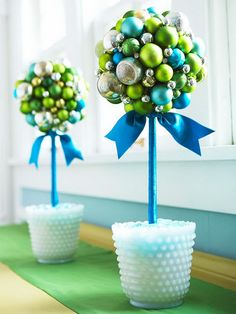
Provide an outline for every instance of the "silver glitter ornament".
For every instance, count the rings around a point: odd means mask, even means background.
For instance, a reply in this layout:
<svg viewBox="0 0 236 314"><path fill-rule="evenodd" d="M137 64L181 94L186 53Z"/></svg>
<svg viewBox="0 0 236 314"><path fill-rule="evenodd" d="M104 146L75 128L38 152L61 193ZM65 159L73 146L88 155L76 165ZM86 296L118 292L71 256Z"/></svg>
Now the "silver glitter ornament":
<svg viewBox="0 0 236 314"><path fill-rule="evenodd" d="M137 60L133 58L129 57L130 58L126 58L119 62L116 68L116 75L117 77L123 84L128 85L132 85L138 82L142 79L143 73L143 69L141 63Z"/></svg>
<svg viewBox="0 0 236 314"><path fill-rule="evenodd" d="M152 76L153 77L144 76L142 80L142 82L143 86L148 87L153 87L155 85L156 81L154 77Z"/></svg>
<svg viewBox="0 0 236 314"><path fill-rule="evenodd" d="M109 71L113 69L114 67L114 66L113 62L109 61L105 64L105 68Z"/></svg>
<svg viewBox="0 0 236 314"><path fill-rule="evenodd" d="M61 74L56 72L57 73L52 73L51 78L56 81L59 81L61 77Z"/></svg>
<svg viewBox="0 0 236 314"><path fill-rule="evenodd" d="M150 43L153 42L153 35L150 33L143 33L140 38L142 44Z"/></svg>
<svg viewBox="0 0 236 314"><path fill-rule="evenodd" d="M186 74L190 72L190 66L188 64L184 64L186 65L183 65L182 71Z"/></svg>
<svg viewBox="0 0 236 314"><path fill-rule="evenodd" d="M145 72L146 76L150 77L153 76L154 76L154 70L150 68L148 68Z"/></svg>
<svg viewBox="0 0 236 314"><path fill-rule="evenodd" d="M166 58L167 57L171 56L173 52L172 48L167 48L164 50L164 54Z"/></svg>
<svg viewBox="0 0 236 314"><path fill-rule="evenodd" d="M97 85L98 90L101 95L106 98L111 98L115 99L119 96L123 94L124 90L124 85L119 81L114 73L110 72L104 72L100 77L98 80Z"/></svg>
<svg viewBox="0 0 236 314"><path fill-rule="evenodd" d="M148 95L144 95L141 99L143 103L144 102L146 103L150 101L150 97Z"/></svg>
<svg viewBox="0 0 236 314"><path fill-rule="evenodd" d="M167 87L171 89L175 89L176 85L176 82L174 81L170 81L167 83Z"/></svg>
<svg viewBox="0 0 236 314"><path fill-rule="evenodd" d="M104 49L107 51L112 51L116 48L117 44L116 41L116 37L119 33L119 32L115 30L111 30L104 36L103 43Z"/></svg>
<svg viewBox="0 0 236 314"><path fill-rule="evenodd" d="M166 15L166 19L168 20L169 24L176 27L177 31L182 31L188 33L190 32L189 20L188 19L182 12L178 12L172 11L174 12L171 12Z"/></svg>
<svg viewBox="0 0 236 314"><path fill-rule="evenodd" d="M44 91L43 93L43 97L48 97L49 96L49 92L48 91Z"/></svg>
<svg viewBox="0 0 236 314"><path fill-rule="evenodd" d="M21 99L22 100L26 99L30 96L32 95L33 89L32 85L28 83L22 83L20 84L19 84L16 90L16 94L17 98Z"/></svg>
<svg viewBox="0 0 236 314"><path fill-rule="evenodd" d="M125 37L122 33L118 33L116 36L116 42L118 43L122 43L124 41Z"/></svg>
<svg viewBox="0 0 236 314"><path fill-rule="evenodd" d="M51 62L46 61L42 61L40 62L35 64L34 69L35 74L40 77L47 75L51 75L53 71L53 66Z"/></svg>

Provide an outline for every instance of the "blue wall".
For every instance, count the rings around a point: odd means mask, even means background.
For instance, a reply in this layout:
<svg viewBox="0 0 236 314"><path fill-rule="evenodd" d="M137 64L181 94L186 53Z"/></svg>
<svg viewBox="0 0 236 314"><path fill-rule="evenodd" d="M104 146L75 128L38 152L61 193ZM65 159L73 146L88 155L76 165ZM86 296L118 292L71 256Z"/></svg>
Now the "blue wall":
<svg viewBox="0 0 236 314"><path fill-rule="evenodd" d="M160 217L181 220L187 220L196 222L197 226L196 234L197 234L195 249L222 256L236 259L236 215L227 214L204 211L164 206L160 206L159 211ZM65 194L60 194L60 202L68 202L81 203L85 205L84 221L106 227L110 227L115 222L146 220L147 208L147 204L132 202L115 200L93 197ZM23 206L42 203L50 203L50 196L48 192L28 189L22 189L22 202Z"/></svg>

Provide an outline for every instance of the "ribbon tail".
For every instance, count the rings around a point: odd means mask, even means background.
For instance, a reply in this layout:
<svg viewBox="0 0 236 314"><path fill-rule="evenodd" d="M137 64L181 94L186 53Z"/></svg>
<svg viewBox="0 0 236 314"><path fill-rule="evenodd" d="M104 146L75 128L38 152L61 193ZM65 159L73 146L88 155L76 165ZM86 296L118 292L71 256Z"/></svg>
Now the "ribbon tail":
<svg viewBox="0 0 236 314"><path fill-rule="evenodd" d="M75 158L79 158L77 159L83 160L83 157L81 151L77 149L74 145L70 136L68 135L59 135L65 158L67 166L69 166L73 160Z"/></svg>
<svg viewBox="0 0 236 314"><path fill-rule="evenodd" d="M39 154L41 147L41 145L46 135L42 135L44 136L39 136L34 142L32 146L31 153L29 161L29 164L34 164L37 169L38 167L38 162Z"/></svg>
<svg viewBox="0 0 236 314"><path fill-rule="evenodd" d="M173 137L178 143L188 149L197 154L201 156L201 151L200 147L199 140L200 139L214 132L214 130L210 129L191 119L185 116L175 113L166 113L164 114L158 114L157 118L159 122Z"/></svg>
<svg viewBox="0 0 236 314"><path fill-rule="evenodd" d="M131 146L136 140L144 128L146 123L146 118L143 114L142 116L135 113L135 111L130 111L124 115L120 118L112 129L105 137L115 142L117 151L118 159L123 156L123 155Z"/></svg>

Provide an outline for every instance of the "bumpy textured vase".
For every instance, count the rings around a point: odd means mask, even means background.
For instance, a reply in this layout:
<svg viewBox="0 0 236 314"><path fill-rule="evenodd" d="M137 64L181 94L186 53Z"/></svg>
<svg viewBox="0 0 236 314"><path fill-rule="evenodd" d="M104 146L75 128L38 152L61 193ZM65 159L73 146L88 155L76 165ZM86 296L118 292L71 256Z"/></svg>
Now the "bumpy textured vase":
<svg viewBox="0 0 236 314"><path fill-rule="evenodd" d="M78 242L80 222L82 218L84 206L79 204L71 204L63 203L65 204L60 204L56 207L52 207L51 205L43 204L26 207L26 215L30 233L33 252L35 256L40 263L63 263L72 260L77 248Z"/></svg>
<svg viewBox="0 0 236 314"><path fill-rule="evenodd" d="M152 309L175 307L181 304L189 288L192 257L196 226L194 222L175 221L164 219L159 219L157 224L149 224L146 222L137 222L117 223L113 224L112 228L118 262L120 270L121 284L124 292L129 299L131 304L137 307Z"/></svg>

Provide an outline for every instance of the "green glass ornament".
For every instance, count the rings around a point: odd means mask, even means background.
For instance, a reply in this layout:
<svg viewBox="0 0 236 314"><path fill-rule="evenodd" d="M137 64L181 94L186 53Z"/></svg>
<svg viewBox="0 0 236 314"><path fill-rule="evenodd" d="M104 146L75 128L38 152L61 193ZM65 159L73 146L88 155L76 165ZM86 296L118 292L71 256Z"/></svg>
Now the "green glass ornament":
<svg viewBox="0 0 236 314"><path fill-rule="evenodd" d="M185 63L189 65L190 67L190 72L194 74L196 74L201 70L202 66L202 62L201 58L197 56L197 55L193 53L189 53L186 57Z"/></svg>
<svg viewBox="0 0 236 314"><path fill-rule="evenodd" d="M42 84L44 87L48 87L53 84L54 81L49 77L47 77L42 80Z"/></svg>
<svg viewBox="0 0 236 314"><path fill-rule="evenodd" d="M196 90L197 85L196 84L192 85L188 85L186 84L182 89L181 91L188 93L191 93Z"/></svg>
<svg viewBox="0 0 236 314"><path fill-rule="evenodd" d="M133 111L134 110L134 106L131 104L126 104L125 106L124 104L124 109L126 113L130 111Z"/></svg>
<svg viewBox="0 0 236 314"><path fill-rule="evenodd" d="M47 98L44 98L42 102L44 107L48 109L52 108L53 107L55 103L54 99L50 97L45 97Z"/></svg>
<svg viewBox="0 0 236 314"><path fill-rule="evenodd" d="M172 77L174 72L173 71L172 67L167 64L162 64L158 66L156 70L155 75L156 79L161 82L166 82L170 81Z"/></svg>
<svg viewBox="0 0 236 314"><path fill-rule="evenodd" d="M112 56L110 54L106 53L104 54L102 54L99 58L99 66L104 72L106 69L106 63L110 61L112 61Z"/></svg>
<svg viewBox="0 0 236 314"><path fill-rule="evenodd" d="M62 97L67 100L72 98L73 96L73 89L69 87L64 87L62 90Z"/></svg>
<svg viewBox="0 0 236 314"><path fill-rule="evenodd" d="M32 111L40 112L39 111L41 110L42 104L41 106L41 101L37 99L32 99L30 102L30 106Z"/></svg>
<svg viewBox="0 0 236 314"><path fill-rule="evenodd" d="M72 100L66 101L66 106L67 110L72 111L70 110L74 110L77 106L77 105L76 101L71 99Z"/></svg>
<svg viewBox="0 0 236 314"><path fill-rule="evenodd" d="M129 38L125 40L122 45L122 51L125 56L131 56L138 52L139 52L140 48L140 44L138 40L134 38Z"/></svg>
<svg viewBox="0 0 236 314"><path fill-rule="evenodd" d="M44 97L43 96L43 94L45 91L44 87L40 86L39 86L34 89L34 93L35 97L40 98Z"/></svg>
<svg viewBox="0 0 236 314"><path fill-rule="evenodd" d="M73 81L74 76L73 75L72 73L66 72L64 73L63 73L61 78L63 82Z"/></svg>
<svg viewBox="0 0 236 314"><path fill-rule="evenodd" d="M50 131L51 127L51 125L47 123L44 124L40 126L39 125L39 130L42 132L46 133L46 132Z"/></svg>
<svg viewBox="0 0 236 314"><path fill-rule="evenodd" d="M206 78L207 74L207 70L206 67L203 66L197 74L196 76L196 80L197 82L201 82L202 80Z"/></svg>
<svg viewBox="0 0 236 314"><path fill-rule="evenodd" d="M154 105L150 102L143 102L140 100L136 100L138 101L133 102L133 106L135 111L142 115L147 114L148 114L154 111Z"/></svg>
<svg viewBox="0 0 236 314"><path fill-rule="evenodd" d="M57 99L58 98L60 98L62 91L61 87L57 84L55 83L49 87L49 90L50 96Z"/></svg>
<svg viewBox="0 0 236 314"><path fill-rule="evenodd" d="M184 73L180 72L176 72L176 74L175 72L172 78L172 82L173 80L176 84L176 89L179 90L177 89L182 89L185 85L187 82L187 77Z"/></svg>
<svg viewBox="0 0 236 314"><path fill-rule="evenodd" d="M143 93L143 86L141 84L137 83L137 84L127 86L126 92L127 96L133 99L138 99L142 97Z"/></svg>
<svg viewBox="0 0 236 314"><path fill-rule="evenodd" d="M69 112L67 110L63 109L61 110L59 110L57 114L57 116L61 121L65 121L68 120L69 116Z"/></svg>
<svg viewBox="0 0 236 314"><path fill-rule="evenodd" d="M159 28L155 36L155 42L162 47L168 47L172 48L176 47L179 38L178 33L175 27L169 26L163 26Z"/></svg>
<svg viewBox="0 0 236 314"><path fill-rule="evenodd" d="M152 34L155 34L160 27L161 25L162 27L162 22L159 18L155 17L152 17L146 20L144 25L145 25L147 31Z"/></svg>
<svg viewBox="0 0 236 314"><path fill-rule="evenodd" d="M32 112L32 110L29 102L25 101L22 101L20 106L20 110L23 114L27 114Z"/></svg>
<svg viewBox="0 0 236 314"><path fill-rule="evenodd" d="M160 47L155 44L151 43L147 43L141 48L140 53L140 59L143 64L148 67L152 68L156 67L161 63L163 59L163 55L162 50Z"/></svg>
<svg viewBox="0 0 236 314"><path fill-rule="evenodd" d="M59 73L62 74L65 72L65 66L62 64L53 64L53 72Z"/></svg>
<svg viewBox="0 0 236 314"><path fill-rule="evenodd" d="M172 101L167 104L163 106L162 112L166 113L167 112L171 110L173 105Z"/></svg>
<svg viewBox="0 0 236 314"><path fill-rule="evenodd" d="M190 37L186 35L182 35L179 37L178 44L178 48L182 50L185 54L189 53L192 49L193 47L193 43Z"/></svg>
<svg viewBox="0 0 236 314"><path fill-rule="evenodd" d="M116 24L115 28L119 33L121 30L121 26L122 22L126 19L124 18L122 18L118 20Z"/></svg>

